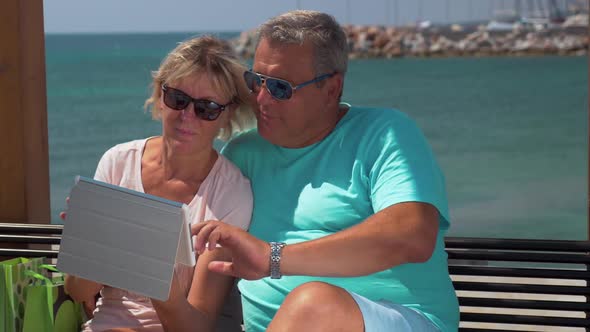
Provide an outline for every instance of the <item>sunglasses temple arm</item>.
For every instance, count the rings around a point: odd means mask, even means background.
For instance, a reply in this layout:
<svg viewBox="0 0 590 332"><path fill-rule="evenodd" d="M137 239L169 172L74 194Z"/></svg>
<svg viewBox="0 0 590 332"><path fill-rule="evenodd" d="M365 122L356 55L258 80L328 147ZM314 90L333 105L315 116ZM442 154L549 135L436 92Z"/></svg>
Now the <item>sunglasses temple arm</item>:
<svg viewBox="0 0 590 332"><path fill-rule="evenodd" d="M295 90L296 90L303 87L323 80L334 75L335 74L323 74L325 75L321 75L311 80L300 84L294 87L292 85L292 89Z"/></svg>

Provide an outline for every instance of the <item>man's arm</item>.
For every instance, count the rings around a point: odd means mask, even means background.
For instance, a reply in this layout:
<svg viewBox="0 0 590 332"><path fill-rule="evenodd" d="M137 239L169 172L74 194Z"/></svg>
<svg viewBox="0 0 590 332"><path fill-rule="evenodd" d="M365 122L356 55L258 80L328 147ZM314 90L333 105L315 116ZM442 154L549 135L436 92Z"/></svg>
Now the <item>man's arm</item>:
<svg viewBox="0 0 590 332"><path fill-rule="evenodd" d="M332 235L315 240L287 246L282 250L281 273L288 275L329 276L358 276L367 275L406 263L418 263L427 261L432 255L437 240L439 215L436 208L430 204L413 202L395 204L382 210L371 216L361 223Z"/></svg>
<svg viewBox="0 0 590 332"><path fill-rule="evenodd" d="M328 276L357 276L366 275L387 269L405 263L417 263L427 261L431 256L435 246L438 232L438 210L430 204L417 202L406 202L392 205L378 212L357 225L328 236L314 240L285 246L282 251L281 274L288 275ZM191 232L197 236L196 247L197 251L204 252L207 241L209 250L214 250L217 243L232 252L233 262L211 262L208 268L214 271L247 279L258 279L269 275L269 263L270 251L269 244L237 228L215 222L208 222L194 225Z"/></svg>

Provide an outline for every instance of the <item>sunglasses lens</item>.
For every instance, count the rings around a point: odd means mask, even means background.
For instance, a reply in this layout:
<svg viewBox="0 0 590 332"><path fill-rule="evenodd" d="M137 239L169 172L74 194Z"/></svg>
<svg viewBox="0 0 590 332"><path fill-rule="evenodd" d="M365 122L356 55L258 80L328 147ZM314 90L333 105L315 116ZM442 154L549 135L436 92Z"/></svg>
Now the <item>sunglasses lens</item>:
<svg viewBox="0 0 590 332"><path fill-rule="evenodd" d="M211 121L216 120L224 109L224 107L212 101L203 100L197 102L194 104L195 110L195 114L200 118L204 120Z"/></svg>
<svg viewBox="0 0 590 332"><path fill-rule="evenodd" d="M249 89L254 92L257 92L260 87L262 84L261 78L256 74L250 71L246 71L245 73L244 71L244 79L246 84L248 88Z"/></svg>
<svg viewBox="0 0 590 332"><path fill-rule="evenodd" d="M267 88L272 96L278 99L284 100L290 98L292 94L292 89L289 83L285 81L277 79L272 78L268 78L265 83Z"/></svg>
<svg viewBox="0 0 590 332"><path fill-rule="evenodd" d="M175 110L181 110L186 108L192 99L181 91L171 88L167 88L164 92L164 96L163 100L165 105Z"/></svg>

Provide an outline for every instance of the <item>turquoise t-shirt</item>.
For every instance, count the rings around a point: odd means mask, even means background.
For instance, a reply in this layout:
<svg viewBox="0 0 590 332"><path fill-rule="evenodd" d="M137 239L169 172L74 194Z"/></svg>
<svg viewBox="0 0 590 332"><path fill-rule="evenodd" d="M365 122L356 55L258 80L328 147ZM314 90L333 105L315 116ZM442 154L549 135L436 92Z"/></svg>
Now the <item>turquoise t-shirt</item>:
<svg viewBox="0 0 590 332"><path fill-rule="evenodd" d="M440 213L440 229L435 250L429 261L419 264L405 264L364 277L330 278L299 276L285 276L281 279L266 278L255 281L240 280L239 286L242 296L246 331L264 331L288 293L297 286L310 281L324 281L341 287L376 301L384 300L404 305L420 311L443 331L457 331L459 316L458 302L448 273L447 256L444 250L444 235L449 226L449 216L443 176L424 137L413 121L401 112L394 110L351 107L332 132L325 139L310 146L296 149L284 148L269 143L254 130L241 135L229 142L222 153L237 165L251 181L254 197L254 207L250 232L261 240L284 242L290 244L319 238L339 231L359 223L376 212L397 203L412 201L426 202L436 206Z"/></svg>

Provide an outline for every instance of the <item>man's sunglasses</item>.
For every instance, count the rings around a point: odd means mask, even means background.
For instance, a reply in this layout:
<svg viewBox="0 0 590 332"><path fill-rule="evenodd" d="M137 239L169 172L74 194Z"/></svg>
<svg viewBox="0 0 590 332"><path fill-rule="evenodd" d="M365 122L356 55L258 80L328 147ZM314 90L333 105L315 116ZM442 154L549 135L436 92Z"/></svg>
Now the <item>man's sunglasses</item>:
<svg viewBox="0 0 590 332"><path fill-rule="evenodd" d="M335 73L320 75L311 80L302 83L295 86L285 80L263 75L250 70L251 71L245 71L243 76L247 86L251 92L258 93L262 85L264 84L269 94L276 99L281 100L285 100L290 99L296 90L313 83L322 81L327 78L332 77Z"/></svg>
<svg viewBox="0 0 590 332"><path fill-rule="evenodd" d="M163 101L166 106L174 110L185 110L192 101L195 115L201 119L208 121L213 121L217 119L221 113L221 112L225 110L227 106L231 105L233 102L223 105L217 103L206 99L195 99L180 90L169 87L165 84L162 85L163 97Z"/></svg>

